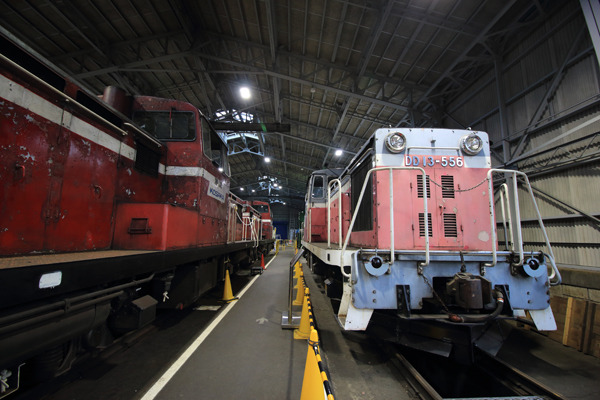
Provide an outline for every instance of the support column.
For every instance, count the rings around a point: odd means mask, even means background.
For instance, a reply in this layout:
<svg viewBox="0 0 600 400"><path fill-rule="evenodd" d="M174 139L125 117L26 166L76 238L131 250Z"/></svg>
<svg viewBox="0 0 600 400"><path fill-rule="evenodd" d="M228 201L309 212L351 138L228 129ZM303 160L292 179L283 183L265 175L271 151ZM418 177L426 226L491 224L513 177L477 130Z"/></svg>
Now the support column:
<svg viewBox="0 0 600 400"><path fill-rule="evenodd" d="M600 0L580 0L581 7L586 21L589 33L595 49L596 55L600 65Z"/></svg>

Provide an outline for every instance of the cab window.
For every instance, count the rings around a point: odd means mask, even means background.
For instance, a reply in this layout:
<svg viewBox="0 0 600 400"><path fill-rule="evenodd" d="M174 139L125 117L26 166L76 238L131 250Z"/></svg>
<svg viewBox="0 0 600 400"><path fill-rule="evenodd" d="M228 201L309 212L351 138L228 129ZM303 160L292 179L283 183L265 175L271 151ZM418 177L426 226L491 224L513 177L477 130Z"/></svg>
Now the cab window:
<svg viewBox="0 0 600 400"><path fill-rule="evenodd" d="M324 194L324 181L323 176L314 176L313 178L312 193L312 198L323 198Z"/></svg>
<svg viewBox="0 0 600 400"><path fill-rule="evenodd" d="M227 147L221 138L209 125L206 120L202 118L202 137L204 153L213 163L215 165L221 169L223 173L229 174L228 168L229 168L227 160Z"/></svg>
<svg viewBox="0 0 600 400"><path fill-rule="evenodd" d="M260 213L268 213L270 212L269 207L268 205L253 205L254 208Z"/></svg>
<svg viewBox="0 0 600 400"><path fill-rule="evenodd" d="M134 113L133 120L138 126L160 140L167 141L189 141L194 140L196 136L195 129L195 120L193 112L185 111L172 111L138 111Z"/></svg>

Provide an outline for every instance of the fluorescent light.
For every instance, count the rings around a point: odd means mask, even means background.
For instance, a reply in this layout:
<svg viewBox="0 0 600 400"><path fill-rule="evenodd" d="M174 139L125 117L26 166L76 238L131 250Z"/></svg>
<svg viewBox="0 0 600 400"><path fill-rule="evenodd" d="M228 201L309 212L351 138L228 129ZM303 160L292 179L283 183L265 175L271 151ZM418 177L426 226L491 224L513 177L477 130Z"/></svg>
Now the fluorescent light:
<svg viewBox="0 0 600 400"><path fill-rule="evenodd" d="M339 156L338 157L342 155L343 153L344 152L340 149L337 149L335 152L335 156Z"/></svg>
<svg viewBox="0 0 600 400"><path fill-rule="evenodd" d="M241 87L240 90L240 96L244 99L246 100L251 98L251 94L249 88L247 87Z"/></svg>

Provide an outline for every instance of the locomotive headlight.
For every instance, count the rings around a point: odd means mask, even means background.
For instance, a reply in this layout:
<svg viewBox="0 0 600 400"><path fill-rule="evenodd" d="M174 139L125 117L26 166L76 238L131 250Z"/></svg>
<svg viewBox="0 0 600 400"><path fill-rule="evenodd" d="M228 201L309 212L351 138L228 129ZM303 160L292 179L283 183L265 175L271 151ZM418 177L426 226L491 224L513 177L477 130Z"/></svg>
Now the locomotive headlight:
<svg viewBox="0 0 600 400"><path fill-rule="evenodd" d="M469 135L462 137L460 142L461 150L465 153L469 155L476 155L482 150L483 146L483 141L478 135L474 134L469 134Z"/></svg>
<svg viewBox="0 0 600 400"><path fill-rule="evenodd" d="M406 144L406 140L404 135L398 132L395 132L388 135L385 140L385 144L388 150L393 153L398 153L404 150Z"/></svg>

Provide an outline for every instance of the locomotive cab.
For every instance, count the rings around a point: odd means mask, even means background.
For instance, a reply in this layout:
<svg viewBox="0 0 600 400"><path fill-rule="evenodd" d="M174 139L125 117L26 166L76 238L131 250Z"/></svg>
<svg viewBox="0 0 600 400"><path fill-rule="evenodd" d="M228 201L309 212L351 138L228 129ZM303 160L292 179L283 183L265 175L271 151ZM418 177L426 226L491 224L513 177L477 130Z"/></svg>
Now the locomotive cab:
<svg viewBox="0 0 600 400"><path fill-rule="evenodd" d="M229 170L226 145L198 109L188 103L139 95L133 102L133 121L141 128L165 144L166 154L156 162L158 171L147 168L147 173L162 177L160 204L155 200L138 202L132 197L132 191L123 186L125 200L119 203L115 225L114 244L116 248L164 250L196 246L198 242L208 245L225 243L227 236L227 193L229 189ZM145 165L154 161L150 159L139 164ZM144 157L144 153L138 151L138 156Z"/></svg>
<svg viewBox="0 0 600 400"><path fill-rule="evenodd" d="M273 239L273 229L272 216L270 207L269 203L261 201L254 200L252 203L252 207L260 213L261 219L260 237L264 239Z"/></svg>
<svg viewBox="0 0 600 400"><path fill-rule="evenodd" d="M308 181L308 189L306 197L306 221L305 226L308 228L304 230L304 240L311 242L327 242L329 236L327 220L328 211L327 206L328 189L331 182L339 177L343 169L327 169L315 171L312 173Z"/></svg>

